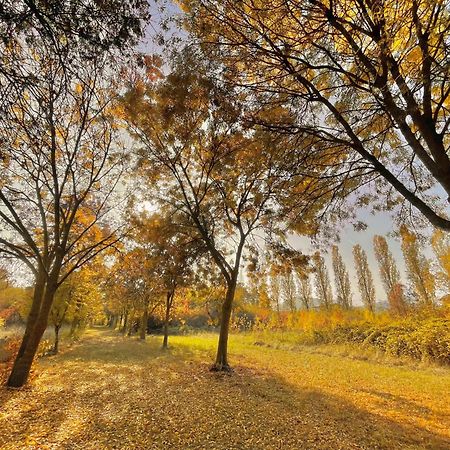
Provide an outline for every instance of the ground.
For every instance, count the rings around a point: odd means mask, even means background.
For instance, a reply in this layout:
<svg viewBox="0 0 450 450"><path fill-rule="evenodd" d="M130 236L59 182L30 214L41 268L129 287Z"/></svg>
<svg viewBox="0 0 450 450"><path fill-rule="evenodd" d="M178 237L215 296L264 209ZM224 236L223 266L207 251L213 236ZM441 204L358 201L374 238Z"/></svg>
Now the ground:
<svg viewBox="0 0 450 450"><path fill-rule="evenodd" d="M171 350L162 351L160 337L149 337L145 343L132 338L124 338L111 331L96 329L89 331L82 342L53 357L40 358L30 385L20 390L0 389L0 449L228 449L434 449L450 449L450 404L449 400L450 370L443 368L421 368L360 360L343 355L336 355L312 349L277 349L255 341L253 336L233 335L230 339L230 360L235 369L232 374L219 374L207 370L213 358L217 335L176 336L171 338Z"/></svg>

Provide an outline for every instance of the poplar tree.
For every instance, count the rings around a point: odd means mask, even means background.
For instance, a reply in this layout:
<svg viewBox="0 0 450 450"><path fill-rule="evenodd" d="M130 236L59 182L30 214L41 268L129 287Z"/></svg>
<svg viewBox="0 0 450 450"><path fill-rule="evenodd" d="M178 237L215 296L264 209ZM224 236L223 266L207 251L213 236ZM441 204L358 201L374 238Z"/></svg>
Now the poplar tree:
<svg viewBox="0 0 450 450"><path fill-rule="evenodd" d="M400 231L402 242L402 250L407 270L408 276L416 295L416 299L419 305L426 307L432 306L435 302L435 281L434 276L431 270L431 264L428 258L423 255L420 248L420 243L416 234L411 231L406 226L402 226Z"/></svg>
<svg viewBox="0 0 450 450"><path fill-rule="evenodd" d="M341 254L340 254L338 246L334 245L332 247L332 263L334 272L336 289L337 297L337 303L345 309L349 309L352 305L352 294L350 280L349 275Z"/></svg>
<svg viewBox="0 0 450 450"><path fill-rule="evenodd" d="M315 280L316 294L318 298L320 306L325 309L330 309L332 305L333 301L332 289L327 268L325 264L325 260L320 254L320 252L315 252L312 257L313 264L315 276Z"/></svg>
<svg viewBox="0 0 450 450"><path fill-rule="evenodd" d="M358 281L358 284L361 296L362 302L371 313L374 313L375 309L375 288L371 271L369 266L366 252L362 248L359 244L358 244L353 247L353 252Z"/></svg>
<svg viewBox="0 0 450 450"><path fill-rule="evenodd" d="M381 280L386 293L390 308L393 313L403 315L406 311L406 303L400 279L400 274L393 256L389 249L389 247L386 239L382 236L375 235L373 241L374 251L378 263Z"/></svg>

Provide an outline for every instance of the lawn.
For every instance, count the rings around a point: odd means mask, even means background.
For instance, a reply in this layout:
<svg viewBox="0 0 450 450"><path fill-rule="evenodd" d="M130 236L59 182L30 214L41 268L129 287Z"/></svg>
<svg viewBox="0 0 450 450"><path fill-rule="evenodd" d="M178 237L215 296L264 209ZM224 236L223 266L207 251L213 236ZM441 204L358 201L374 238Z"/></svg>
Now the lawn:
<svg viewBox="0 0 450 450"><path fill-rule="evenodd" d="M308 349L278 349L255 342L254 336L232 335L230 343L230 358L235 370L231 375L214 373L207 370L213 358L217 335L174 336L170 338L171 350L163 352L160 337L149 337L145 343L102 329L89 330L81 342L57 356L41 358L30 386L20 390L0 389L0 449L7 449L271 449L450 449L450 370L443 368L423 368L400 366Z"/></svg>

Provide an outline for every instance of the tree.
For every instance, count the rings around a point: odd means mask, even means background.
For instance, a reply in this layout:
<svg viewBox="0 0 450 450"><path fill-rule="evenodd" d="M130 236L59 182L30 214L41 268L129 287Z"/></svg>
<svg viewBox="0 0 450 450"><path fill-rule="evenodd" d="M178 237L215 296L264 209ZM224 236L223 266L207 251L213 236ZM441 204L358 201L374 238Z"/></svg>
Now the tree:
<svg viewBox="0 0 450 450"><path fill-rule="evenodd" d="M308 258L299 251L278 242L270 242L266 249L266 258L271 260L271 271L270 269L272 291L274 296L278 313L280 309L281 298L291 312L294 312L297 308L296 302L298 291L297 282L298 274L304 271L308 263Z"/></svg>
<svg viewBox="0 0 450 450"><path fill-rule="evenodd" d="M56 292L49 317L49 322L54 328L55 339L52 353L57 354L59 350L59 333L64 323L71 322L70 334L73 338L78 331L89 323L102 317L104 312L103 297L100 287L100 282L99 278L103 273L100 263L84 265L81 269L72 273L62 284Z"/></svg>
<svg viewBox="0 0 450 450"><path fill-rule="evenodd" d="M316 294L318 298L320 306L325 309L330 309L333 303L333 297L331 285L327 268L326 267L324 258L320 254L318 251L313 254L312 259L314 267L315 279Z"/></svg>
<svg viewBox="0 0 450 450"><path fill-rule="evenodd" d="M254 303L260 307L266 309L270 309L270 299L268 281L267 264L262 263L256 254L250 260L248 266L247 264L246 272L249 283L250 290L254 299Z"/></svg>
<svg viewBox="0 0 450 450"><path fill-rule="evenodd" d="M450 291L450 239L447 233L446 233L438 229L433 232L431 243L436 256L441 270L440 275L441 284L446 291L446 296Z"/></svg>
<svg viewBox="0 0 450 450"><path fill-rule="evenodd" d="M310 310L313 304L312 292L310 278L309 273L299 274L299 295L302 305L305 310Z"/></svg>
<svg viewBox="0 0 450 450"><path fill-rule="evenodd" d="M273 309L277 312L278 318L280 318L281 304L281 278L279 268L279 266L275 264L272 264L269 272L270 288L270 303L271 309Z"/></svg>
<svg viewBox="0 0 450 450"><path fill-rule="evenodd" d="M131 249L123 251L115 260L110 272L110 276L106 284L109 299L107 307L109 314L113 316L110 322L114 328L117 324L121 333L130 335L138 323L140 337L143 341L146 336L149 316L162 305L162 298L164 290L158 270L159 260L151 256L145 247L136 245L136 242L129 242Z"/></svg>
<svg viewBox="0 0 450 450"><path fill-rule="evenodd" d="M332 261L335 278L336 289L337 297L337 303L345 309L349 309L352 304L352 295L350 282L349 275L337 245L332 245Z"/></svg>
<svg viewBox="0 0 450 450"><path fill-rule="evenodd" d="M295 137L308 136L308 140L299 140L298 152L316 153L328 147L328 159L323 157L323 171L319 176L326 178L334 192L352 193L359 185L380 179L388 189L387 196L378 197L377 207L390 208L403 201L415 208L435 226L449 230L450 221L443 208L450 197L450 159L448 155L450 118L448 108L450 100L449 75L446 69L449 56L447 40L450 29L447 4L443 1L400 0L395 2L330 0L277 0L242 2L230 0L185 0L180 2L187 13L186 27L213 59L220 61L223 67L222 76L230 83L252 91L256 111L251 120ZM429 188L436 185L442 187L446 195L437 205L428 194ZM265 114L261 105L270 105L270 114ZM363 198L366 203L371 198L364 193ZM378 183L377 190L384 188Z"/></svg>
<svg viewBox="0 0 450 450"><path fill-rule="evenodd" d="M359 244L358 244L353 247L353 253L357 275L359 289L361 294L361 298L363 303L370 312L374 314L375 308L375 288L371 271L369 266L366 252L362 248Z"/></svg>
<svg viewBox="0 0 450 450"><path fill-rule="evenodd" d="M208 319L207 323L215 327L220 326L220 316L224 297L226 296L226 285L222 282L223 277L218 268L214 263L210 255L204 254L205 262L196 266L195 275L192 283L188 290L188 298L185 304L185 311L198 308L206 312Z"/></svg>
<svg viewBox="0 0 450 450"><path fill-rule="evenodd" d="M114 245L119 237L119 226L115 226L111 213L113 194L126 165L126 156L122 153L121 134L113 119L114 102L110 89L118 84L118 77L112 75L112 61L104 54L94 55L91 59L80 60L77 50L60 53L49 42L37 40L34 48L23 47L21 61L14 61L15 70L25 78L32 76L34 81L26 85L12 101L4 103L0 122L2 130L2 144L6 152L2 162L2 183L0 189L0 219L2 226L0 237L0 254L5 258L19 259L33 273L35 280L33 299L23 339L8 382L9 386L20 387L26 382L34 356L46 326L56 291L67 277L101 252Z"/></svg>
<svg viewBox="0 0 450 450"><path fill-rule="evenodd" d="M129 51L143 35L145 25L149 19L149 5L145 0L125 1L109 0L98 2L86 2L82 0L44 2L32 0L4 0L0 8L0 55L2 62L0 69L0 107L7 110L13 107L19 101L41 85L40 68L34 64L36 59L41 59L43 50L51 60L58 62L58 69L64 73L68 83L77 72L84 67L84 62L104 57L107 53L110 57ZM8 159L8 147L2 145L0 156ZM48 61L42 61L44 68Z"/></svg>
<svg viewBox="0 0 450 450"><path fill-rule="evenodd" d="M57 39L59 46L54 49L60 49L65 45L69 47L78 46L80 51L103 52L107 49L116 48L123 50L142 36L145 19L149 18L148 3L143 1L106 1L101 3L89 4L76 0L69 3L58 0L48 3L33 2L26 0L13 1L5 0L0 11L0 34L2 42L6 45L12 40L38 35L42 39L46 39L56 45Z"/></svg>
<svg viewBox="0 0 450 450"><path fill-rule="evenodd" d="M67 281L60 288L55 295L51 310L49 316L49 324L53 325L54 329L54 342L52 352L56 355L59 351L59 336L60 330L66 318L69 307L73 301L74 286Z"/></svg>
<svg viewBox="0 0 450 450"><path fill-rule="evenodd" d="M295 312L297 309L296 301L297 297L297 288L295 276L295 272L290 268L286 268L281 275L281 284L283 295L283 300L285 305L286 305L290 312Z"/></svg>
<svg viewBox="0 0 450 450"><path fill-rule="evenodd" d="M400 230L402 242L402 250L409 278L416 295L416 299L419 304L424 307L428 307L433 306L435 299L435 286L434 277L431 271L431 266L430 261L420 252L420 244L416 235L403 225Z"/></svg>
<svg viewBox="0 0 450 450"><path fill-rule="evenodd" d="M147 180L157 184L159 200L164 204L170 204L187 217L189 222L195 227L211 256L221 273L227 289L222 306L219 341L214 369L219 370L229 370L227 351L230 320L240 267L246 243L251 235L258 229L269 226L277 212L276 194L290 181L283 166L287 154L286 150L271 140L269 135L259 131L251 132L243 129L240 119L239 96L229 92L223 92L199 73L200 61L186 51L180 57L171 74L159 86L139 80L130 90L124 100L125 113L132 133L142 145L142 171L147 173Z"/></svg>
<svg viewBox="0 0 450 450"><path fill-rule="evenodd" d="M392 254L389 249L386 239L382 236L375 235L373 241L375 255L378 263L381 280L385 289L390 308L393 313L403 315L406 311L406 303L404 298L400 280L400 274Z"/></svg>
<svg viewBox="0 0 450 450"><path fill-rule="evenodd" d="M162 209L160 213L149 216L142 214L136 219L138 226L135 235L136 240L145 252L147 259L152 260L153 275L157 277L160 288L165 292L164 319L164 334L162 346L165 350L168 346L168 329L175 296L178 289L189 286L193 278L192 266L205 250L202 239L191 225L183 221L186 217L169 208ZM146 324L146 315L142 319Z"/></svg>

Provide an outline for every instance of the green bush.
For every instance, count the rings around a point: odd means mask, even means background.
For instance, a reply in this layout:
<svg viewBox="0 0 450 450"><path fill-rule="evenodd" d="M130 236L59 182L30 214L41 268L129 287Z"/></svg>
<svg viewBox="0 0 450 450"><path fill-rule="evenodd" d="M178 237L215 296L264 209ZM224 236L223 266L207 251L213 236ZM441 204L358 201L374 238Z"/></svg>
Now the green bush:
<svg viewBox="0 0 450 450"><path fill-rule="evenodd" d="M315 343L353 343L373 346L392 356L405 356L419 360L432 361L450 365L450 320L439 318L422 320L412 319L388 325L379 325L367 322L358 324L338 326L326 333L322 332L314 332Z"/></svg>

